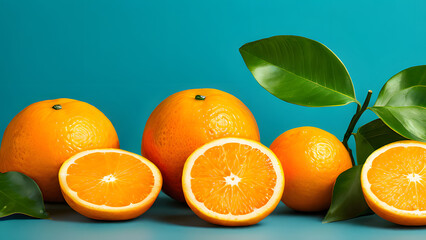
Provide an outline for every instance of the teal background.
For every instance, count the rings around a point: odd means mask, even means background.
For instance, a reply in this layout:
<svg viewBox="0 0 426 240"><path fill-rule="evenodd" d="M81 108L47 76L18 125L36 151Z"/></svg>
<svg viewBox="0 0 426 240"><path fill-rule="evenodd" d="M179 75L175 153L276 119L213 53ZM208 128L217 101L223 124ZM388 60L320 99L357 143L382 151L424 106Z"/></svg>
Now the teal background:
<svg viewBox="0 0 426 240"><path fill-rule="evenodd" d="M17 113L30 104L42 100L66 97L88 102L103 111L116 127L122 148L139 153L144 124L152 110L166 97L177 91L193 88L215 88L234 94L251 109L259 125L262 142L267 146L282 132L298 126L315 126L331 132L341 139L356 108L355 104L329 108L310 108L291 105L272 96L256 82L244 64L237 49L245 43L275 35L299 35L319 41L336 53L346 66L353 80L357 97L362 102L369 88L373 91L372 104L383 85L391 76L408 67L425 64L426 46L426 1L368 1L364 0L350 1L247 1L192 1L94 0L52 1L0 0L0 133L4 132L7 125ZM307 215L294 213L281 204L271 217L254 227L233 229L217 228L200 220L186 208L175 204L162 194L160 199L148 213L133 221L114 223L95 222L82 217L63 205L49 205L53 220L35 220L17 216L0 220L0 234L6 239L39 237L46 239L81 237L111 239L125 236L150 239L169 237L186 239L215 238L221 237L250 239L296 237L339 239L345 236L381 237L400 238L403 234L406 239L426 233L423 229L398 227L375 216L364 217L339 223L321 224L321 214ZM360 119L359 126L375 118L374 113L368 112Z"/></svg>

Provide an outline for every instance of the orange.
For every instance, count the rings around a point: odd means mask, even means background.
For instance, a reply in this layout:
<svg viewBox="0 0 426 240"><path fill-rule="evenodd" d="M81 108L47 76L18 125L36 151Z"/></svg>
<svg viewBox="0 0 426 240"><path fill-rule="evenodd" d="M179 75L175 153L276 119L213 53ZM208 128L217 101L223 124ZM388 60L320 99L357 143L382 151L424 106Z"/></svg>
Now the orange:
<svg viewBox="0 0 426 240"><path fill-rule="evenodd" d="M115 149L98 149L94 150L88 150L77 154L66 161L59 170L59 181L63 195L66 201L74 210L87 217L100 220L125 220L134 218L141 215L151 207L161 190L162 180L161 173L155 165L141 156L123 150Z"/></svg>
<svg viewBox="0 0 426 240"><path fill-rule="evenodd" d="M17 171L27 175L37 182L46 201L63 201L57 177L59 169L63 162L76 153L87 149L104 148L119 148L119 142L115 129L107 117L95 107L84 102L70 99L56 99L37 102L27 107L14 117L6 129L2 141L0 151L0 172Z"/></svg>
<svg viewBox="0 0 426 240"><path fill-rule="evenodd" d="M280 201L284 188L284 174L280 162L271 150L259 143L251 140L236 138L222 138L211 142L201 147L191 154L185 164L182 179L184 195L189 206L199 217L211 223L226 226L243 226L256 224L270 214L276 207Z"/></svg>
<svg viewBox="0 0 426 240"><path fill-rule="evenodd" d="M385 146L374 151L367 159L363 167L361 174L361 183L366 202L373 211L381 217L391 222L403 225L426 225L426 143L414 141L399 141Z"/></svg>
<svg viewBox="0 0 426 240"><path fill-rule="evenodd" d="M184 201L184 197L181 184L182 172L185 161L192 152L206 143L218 138L227 137L239 137L251 139L259 141L259 131L254 117L247 107L239 100L235 97L225 92L213 89L192 89L179 92L172 95L167 98L157 106L148 119L144 130L142 144L142 155L156 164L162 173L164 180L164 184L163 189L166 194L179 201Z"/></svg>
<svg viewBox="0 0 426 240"><path fill-rule="evenodd" d="M352 165L350 155L342 143L333 135L323 130L313 127L300 127L286 131L271 143L270 149L275 153L282 163L286 179L286 184L282 200L287 206L295 210L309 212L316 211L320 211L328 209L331 203L332 191L335 181L339 174L353 166Z"/></svg>

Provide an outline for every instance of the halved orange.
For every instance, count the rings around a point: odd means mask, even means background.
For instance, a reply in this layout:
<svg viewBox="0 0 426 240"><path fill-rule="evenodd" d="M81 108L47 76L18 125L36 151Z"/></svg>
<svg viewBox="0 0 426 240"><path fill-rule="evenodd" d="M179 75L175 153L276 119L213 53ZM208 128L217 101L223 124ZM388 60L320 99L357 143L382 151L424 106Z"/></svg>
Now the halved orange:
<svg viewBox="0 0 426 240"><path fill-rule="evenodd" d="M361 175L361 182L364 195L367 203L374 212L381 217L389 221L402 225L426 225L426 143L414 141L401 141L389 144L377 150L370 155L364 164Z"/></svg>
<svg viewBox="0 0 426 240"><path fill-rule="evenodd" d="M250 140L238 138L222 138L206 144L195 151L187 160L184 167L182 180L184 195L188 205L199 217L211 223L226 226L240 226L256 224L270 214L276 207L280 201L284 188L284 174L280 162L273 152L260 143Z"/></svg>
<svg viewBox="0 0 426 240"><path fill-rule="evenodd" d="M97 149L80 152L69 159L61 166L59 173L59 181L63 195L66 201L74 210L87 217L100 220L125 220L134 218L139 216L149 209L152 205L160 192L162 185L162 177L160 172L156 166L146 159L139 155L118 149Z"/></svg>

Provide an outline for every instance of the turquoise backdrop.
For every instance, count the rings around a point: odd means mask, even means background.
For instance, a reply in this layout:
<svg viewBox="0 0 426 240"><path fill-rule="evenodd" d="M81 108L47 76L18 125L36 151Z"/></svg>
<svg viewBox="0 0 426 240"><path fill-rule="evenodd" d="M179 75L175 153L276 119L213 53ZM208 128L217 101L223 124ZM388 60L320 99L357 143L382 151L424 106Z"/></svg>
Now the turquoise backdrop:
<svg viewBox="0 0 426 240"><path fill-rule="evenodd" d="M144 125L150 113L164 98L178 91L193 88L216 88L233 94L245 103L253 113L259 125L262 142L267 146L282 132L298 126L315 126L331 132L341 139L356 108L355 104L340 107L310 108L288 104L272 96L257 83L246 67L238 51L244 43L276 35L299 35L319 41L336 53L346 66L353 80L357 97L362 102L369 88L373 91L373 104L383 84L392 76L405 68L426 63L426 1L402 0L373 1L369 0L335 1L234 0L198 1L90 0L55 1L51 0L0 0L0 139L6 127L15 115L29 104L42 100L66 97L88 102L103 111L115 126L123 149L139 153ZM321 224L321 214L311 215L296 214L281 204L274 215L255 227L235 229L212 229L184 207L178 206L162 195L160 201L145 215L133 221L111 224L89 221L67 208L54 205L48 209L60 208L60 211L51 210L53 220L34 220L23 217L10 217L0 221L0 233L8 239L40 236L50 240L65 232L62 237L101 237L105 239L122 236L151 238L180 236L184 239L199 239L207 233L210 238L227 237L253 239L287 236L338 239L350 232L367 236L405 235L405 239L426 233L420 229L401 228L373 216L337 223ZM376 118L369 110L361 119L358 126Z"/></svg>

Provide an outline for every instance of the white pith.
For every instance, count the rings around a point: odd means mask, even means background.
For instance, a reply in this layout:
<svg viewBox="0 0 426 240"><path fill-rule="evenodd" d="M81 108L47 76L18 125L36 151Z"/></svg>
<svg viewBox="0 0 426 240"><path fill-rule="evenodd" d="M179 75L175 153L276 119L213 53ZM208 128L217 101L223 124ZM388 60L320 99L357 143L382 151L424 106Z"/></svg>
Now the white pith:
<svg viewBox="0 0 426 240"><path fill-rule="evenodd" d="M128 210L135 209L146 204L148 202L157 196L159 191L161 190L161 174L156 166L148 160L139 155L133 153L118 149L98 149L94 150L90 150L84 151L75 155L63 163L59 171L59 181L63 191L67 193L68 197L69 197L80 206L84 206L88 208L96 210L100 210L108 212L121 212L124 210ZM84 200L78 197L78 193L72 190L68 185L66 179L67 175L67 169L78 159L84 156L95 153L106 153L111 152L130 155L138 159L149 167L154 177L154 185L151 191L147 197L142 201L136 204L132 203L126 206L118 207L114 207L103 205L97 205ZM109 182L104 180L109 180L110 183L112 179L116 180L114 176L107 175L102 179L99 180L105 183Z"/></svg>
<svg viewBox="0 0 426 240"><path fill-rule="evenodd" d="M421 211L417 209L418 210L404 210L396 208L380 200L371 190L371 185L368 180L367 175L368 171L370 170L372 166L373 160L381 154L392 148L399 147L420 147L426 149L426 144L422 143L408 142L396 142L398 143L393 143L385 146L374 152L369 156L364 164L361 175L361 182L363 186L363 189L367 195L369 195L371 200L377 205L381 206L390 212L403 215L414 216L422 216L426 215L426 210ZM406 176L410 182L417 183L423 182L421 176L416 173L411 173Z"/></svg>
<svg viewBox="0 0 426 240"><path fill-rule="evenodd" d="M225 181L227 185L235 186L236 184L238 187L238 184L241 180L241 178L236 175L235 176L232 172L229 176L225 177Z"/></svg>
<svg viewBox="0 0 426 240"><path fill-rule="evenodd" d="M263 153L268 156L276 173L276 183L274 187L274 193L265 205L247 214L242 215L222 214L213 211L207 208L204 204L196 199L192 191L185 191L185 196L188 202L190 202L196 206L198 210L214 218L228 221L241 222L259 217L264 212L270 210L270 206L280 201L283 191L284 182L282 166L280 162L273 152L266 147L255 141L237 138L223 138L211 142L198 149L188 158L183 171L183 183L184 189L191 189L191 170L196 160L207 150L215 146L220 146L227 143L233 143L244 144L259 150ZM229 184L236 184L242 179L237 176L232 174L229 176Z"/></svg>
<svg viewBox="0 0 426 240"><path fill-rule="evenodd" d="M423 181L421 176L419 174L415 173L412 173L405 176L410 180L408 181L418 183L422 181Z"/></svg>
<svg viewBox="0 0 426 240"><path fill-rule="evenodd" d="M117 180L115 176L111 174L104 176L101 181L106 182L106 183L113 182Z"/></svg>

